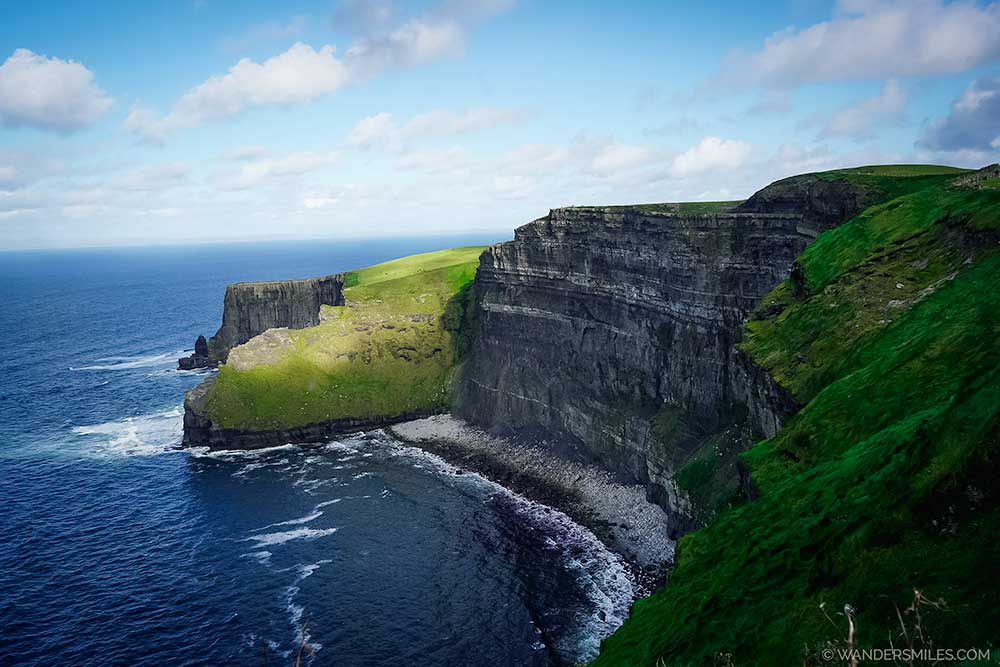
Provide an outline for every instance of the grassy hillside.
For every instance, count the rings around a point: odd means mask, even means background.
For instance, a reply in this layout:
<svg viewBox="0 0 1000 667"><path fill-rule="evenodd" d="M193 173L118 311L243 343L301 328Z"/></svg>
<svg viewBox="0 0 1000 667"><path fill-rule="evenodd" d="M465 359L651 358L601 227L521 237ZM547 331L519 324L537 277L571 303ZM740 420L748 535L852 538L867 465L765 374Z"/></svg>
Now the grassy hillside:
<svg viewBox="0 0 1000 667"><path fill-rule="evenodd" d="M411 256L348 273L345 277L346 306L323 306L321 325L301 330L272 330L233 350L205 400L206 416L223 428L264 429L286 428L340 418L446 409L450 400L450 378L462 343L457 331L482 247L468 247Z"/></svg>
<svg viewBox="0 0 1000 667"><path fill-rule="evenodd" d="M636 605L628 622L606 642L595 665L799 665L846 664L823 659L823 648L847 646L849 620L855 625L854 647L988 647L1000 644L1000 588L996 577L1000 529L1000 311L1000 190L956 190L947 186L947 177L923 167L895 166L831 172L826 178L865 178L889 198L840 227L825 233L799 258L800 270L767 297L746 332L742 348L805 406L774 438L760 443L743 455L761 496L722 514L707 527L680 540L675 570L664 588Z"/></svg>

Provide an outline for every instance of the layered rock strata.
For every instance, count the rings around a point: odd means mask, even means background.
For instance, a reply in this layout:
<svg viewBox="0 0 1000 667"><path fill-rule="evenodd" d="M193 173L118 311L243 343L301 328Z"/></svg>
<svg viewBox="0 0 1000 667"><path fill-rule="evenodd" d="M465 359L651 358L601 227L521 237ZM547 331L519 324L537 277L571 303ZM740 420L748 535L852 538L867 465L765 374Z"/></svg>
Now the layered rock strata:
<svg viewBox="0 0 1000 667"><path fill-rule="evenodd" d="M228 286L225 293L222 325L202 350L196 342L195 354L179 360L179 368L185 370L217 365L225 362L231 349L272 328L300 329L317 325L320 321L320 309L322 305L339 306L344 304L344 281L342 273L323 277L299 280L236 283Z"/></svg>
<svg viewBox="0 0 1000 667"><path fill-rule="evenodd" d="M547 216L516 229L514 240L493 246L482 255L475 285L477 298L472 347L458 379L456 415L498 433L545 439L571 448L575 456L607 467L627 480L645 483L649 497L674 515L674 532L683 533L726 503L728 494L753 494L741 472L736 455L759 438L772 435L795 406L790 397L735 349L746 319L762 297L788 276L795 259L818 233L853 216L868 203L866 195L845 183L814 180L807 183L777 183L726 213L692 215L661 212L652 207L578 207L552 210ZM692 503L692 494L677 481L685 473L716 489Z"/></svg>

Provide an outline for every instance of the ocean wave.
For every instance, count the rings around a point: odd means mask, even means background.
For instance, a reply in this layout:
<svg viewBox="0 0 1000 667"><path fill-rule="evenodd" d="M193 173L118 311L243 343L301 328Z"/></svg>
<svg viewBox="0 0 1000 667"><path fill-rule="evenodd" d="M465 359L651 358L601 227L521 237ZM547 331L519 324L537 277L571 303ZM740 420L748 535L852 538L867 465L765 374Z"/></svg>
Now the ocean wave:
<svg viewBox="0 0 1000 667"><path fill-rule="evenodd" d="M563 512L526 498L476 473L460 469L434 454L421 449L389 441L386 445L394 455L415 465L488 491L492 499L503 498L518 517L519 522L535 527L546 536L545 543L555 550L565 569L571 573L590 603L586 610L580 610L574 629L560 643L559 652L565 655L575 655L577 660L588 661L597 656L601 640L616 630L625 620L638 591L632 575L621 557L608 549L593 532L575 522Z"/></svg>
<svg viewBox="0 0 1000 667"><path fill-rule="evenodd" d="M71 428L74 434L85 438L88 444L97 445L89 451L99 454L127 456L140 456L153 455L176 451L181 441L183 422L183 408L179 406L168 410L91 425L78 426Z"/></svg>
<svg viewBox="0 0 1000 667"><path fill-rule="evenodd" d="M254 542L254 549L271 546L280 545L293 540L308 540L315 539L335 533L338 529L334 527L332 528L317 529L311 528L298 528L293 530L276 532L259 535L253 535L244 539L244 541Z"/></svg>
<svg viewBox="0 0 1000 667"><path fill-rule="evenodd" d="M283 445L264 448L245 450L211 450L205 449L191 450L193 455L197 458L209 458L221 460L250 459L265 457L276 452L289 451L297 450L299 446L292 444Z"/></svg>
<svg viewBox="0 0 1000 667"><path fill-rule="evenodd" d="M77 367L70 367L69 370L78 371L126 370L163 365L169 363L176 363L177 359L190 353L189 349L171 352L141 356L115 356L96 359L94 364Z"/></svg>
<svg viewBox="0 0 1000 667"><path fill-rule="evenodd" d="M298 525L310 522L323 515L323 511L317 509L305 516L284 521L270 524L261 528L256 529L252 532L258 532L276 527L292 525Z"/></svg>

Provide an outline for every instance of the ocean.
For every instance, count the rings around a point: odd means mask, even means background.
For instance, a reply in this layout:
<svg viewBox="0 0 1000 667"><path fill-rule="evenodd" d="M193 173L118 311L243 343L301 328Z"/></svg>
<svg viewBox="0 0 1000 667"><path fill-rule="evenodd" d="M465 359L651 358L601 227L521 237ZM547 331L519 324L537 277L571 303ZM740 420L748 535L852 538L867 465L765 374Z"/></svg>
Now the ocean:
<svg viewBox="0 0 1000 667"><path fill-rule="evenodd" d="M176 371L176 358L189 351L197 334L211 335L220 323L224 287L230 282L325 275L423 251L503 239L455 236L371 241L327 241L0 253L0 491L0 665L292 665L301 653L302 665L372 666L565 665L595 656L600 640L621 623L634 593L625 566L592 535L565 517L375 431L316 446L288 446L255 452L181 451L182 396L207 373Z"/></svg>

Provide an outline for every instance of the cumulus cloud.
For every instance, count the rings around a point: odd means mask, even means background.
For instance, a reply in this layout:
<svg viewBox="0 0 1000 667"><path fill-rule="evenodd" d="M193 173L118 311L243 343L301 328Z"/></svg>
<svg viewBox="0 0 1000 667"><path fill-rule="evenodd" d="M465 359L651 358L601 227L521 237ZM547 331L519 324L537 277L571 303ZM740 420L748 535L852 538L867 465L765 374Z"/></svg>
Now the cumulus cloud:
<svg viewBox="0 0 1000 667"><path fill-rule="evenodd" d="M951 106L950 112L946 117L935 120L926 128L919 142L920 146L937 151L986 151L1000 149L1000 77L975 80Z"/></svg>
<svg viewBox="0 0 1000 667"><path fill-rule="evenodd" d="M971 2L946 3L942 0L840 0L833 19L801 29L791 27L771 35L757 52L732 54L724 66L723 79L783 87L838 80L877 80L891 77L958 72L1000 58L1000 3L993 2L981 7Z"/></svg>
<svg viewBox="0 0 1000 667"><path fill-rule="evenodd" d="M386 33L360 39L351 46L345 54L345 62L357 79L365 79L387 69L420 65L446 57L460 54L464 48L465 33L462 25L456 20L446 17L413 19L399 27Z"/></svg>
<svg viewBox="0 0 1000 667"><path fill-rule="evenodd" d="M94 82L94 74L81 63L46 57L22 48L16 50L0 67L0 123L9 126L28 126L46 130L69 131L93 125L114 103Z"/></svg>
<svg viewBox="0 0 1000 667"><path fill-rule="evenodd" d="M843 108L836 112L825 125L823 132L824 136L865 138L872 136L873 130L878 126L890 123L897 123L902 120L907 104L907 94L897 80L888 80L879 94Z"/></svg>
<svg viewBox="0 0 1000 667"><path fill-rule="evenodd" d="M743 165L752 152L752 145L746 141L709 136L703 138L699 143L678 155L673 159L670 170L672 175L678 177L683 177L715 170L726 170L735 169Z"/></svg>
<svg viewBox="0 0 1000 667"><path fill-rule="evenodd" d="M499 11L510 3L499 0L482 0L468 3L444 4L422 16L410 19L391 29L374 32L357 39L341 57L330 44L318 48L298 42L285 52L259 63L243 58L224 75L215 76L186 92L165 117L141 105L132 109L125 122L125 128L150 143L162 143L175 131L230 117L256 107L291 106L308 103L337 91L347 85L358 84L388 69L417 66L462 53L468 23Z"/></svg>
<svg viewBox="0 0 1000 667"><path fill-rule="evenodd" d="M354 146L365 148L376 146L393 149L399 149L408 141L418 139L453 136L506 124L519 122L527 116L524 112L516 109L481 107L462 111L436 110L415 116L410 120L402 125L397 124L391 114L383 112L363 119L352 129L347 138L347 143Z"/></svg>
<svg viewBox="0 0 1000 667"><path fill-rule="evenodd" d="M178 129L197 127L205 122L235 115L252 107L267 106L288 106L309 102L336 91L349 82L351 77L345 64L335 56L334 48L328 45L316 50L309 45L298 42L287 51L260 63L244 58L232 67L225 75L215 76L187 92L166 116L159 117L149 109L137 107L132 110L125 121L125 127L150 142L162 143L169 134Z"/></svg>

